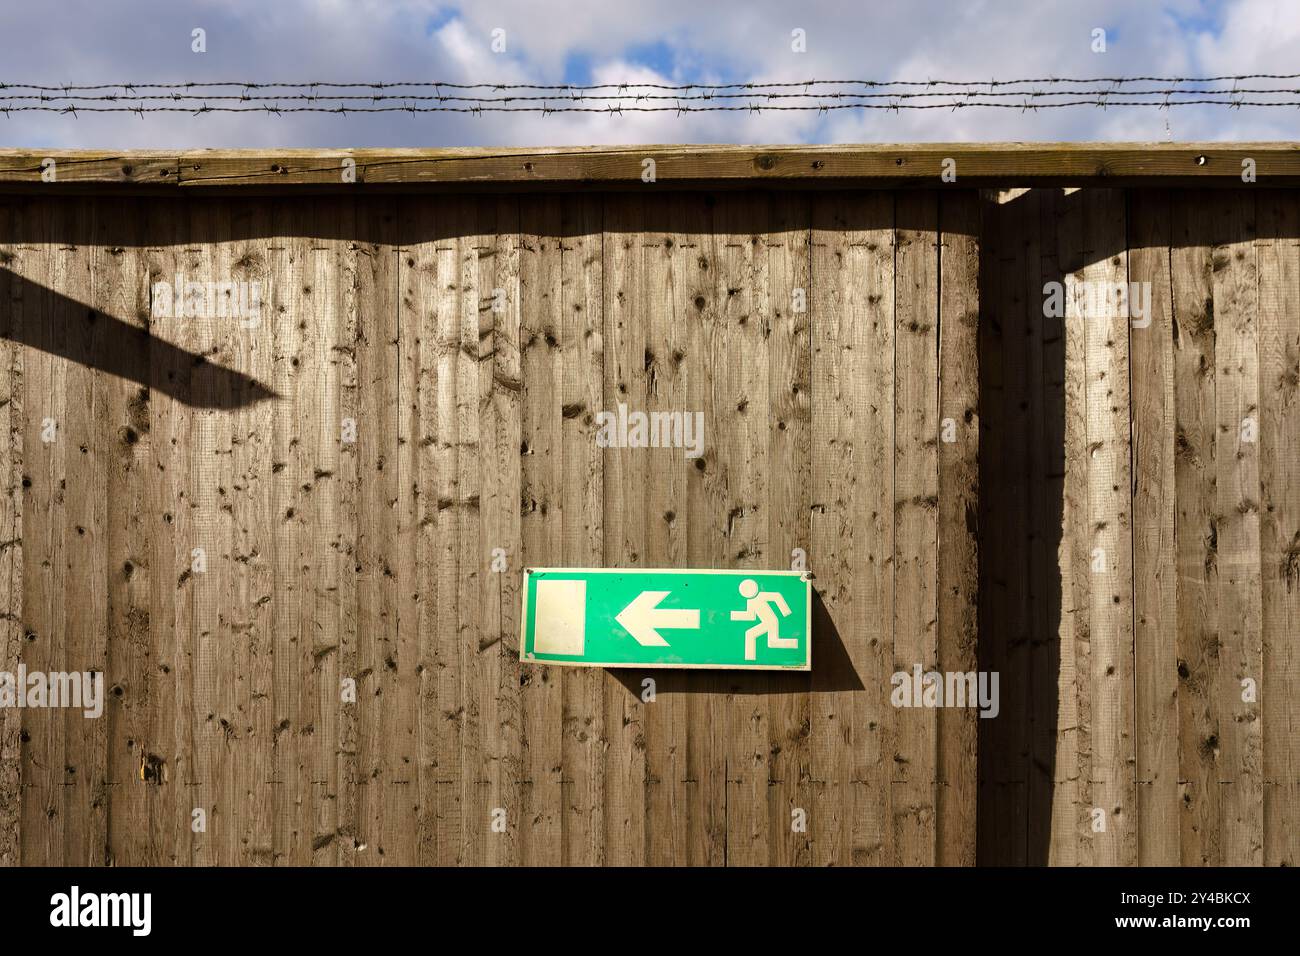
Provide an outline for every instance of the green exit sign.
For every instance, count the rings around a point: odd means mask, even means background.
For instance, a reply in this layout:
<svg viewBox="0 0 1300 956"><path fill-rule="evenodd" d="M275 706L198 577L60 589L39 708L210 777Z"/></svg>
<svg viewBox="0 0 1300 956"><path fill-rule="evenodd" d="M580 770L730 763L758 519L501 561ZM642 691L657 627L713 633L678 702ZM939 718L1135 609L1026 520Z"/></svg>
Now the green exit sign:
<svg viewBox="0 0 1300 956"><path fill-rule="evenodd" d="M788 670L811 670L811 585L808 576L794 571L608 569L530 569L525 572L522 618L521 654L524 661L596 667L655 667Z"/></svg>

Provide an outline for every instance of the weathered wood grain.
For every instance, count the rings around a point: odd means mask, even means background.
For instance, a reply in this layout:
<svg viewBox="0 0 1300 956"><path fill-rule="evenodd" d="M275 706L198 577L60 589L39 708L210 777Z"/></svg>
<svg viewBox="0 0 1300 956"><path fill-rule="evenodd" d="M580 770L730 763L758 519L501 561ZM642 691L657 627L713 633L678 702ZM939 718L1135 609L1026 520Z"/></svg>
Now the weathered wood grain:
<svg viewBox="0 0 1300 956"><path fill-rule="evenodd" d="M1216 690L1219 685L1217 579L1218 536L1214 494L1217 441L1214 399L1217 377L1214 303L1211 287L1211 233L1206 193L1179 194L1171 212L1173 232L1170 251L1173 295L1176 431L1175 485L1179 704L1179 777L1183 808L1180 817L1180 852L1182 865L1218 865L1222 863L1219 815L1220 702Z"/></svg>
<svg viewBox="0 0 1300 956"><path fill-rule="evenodd" d="M302 490L314 486L313 470L320 424L316 403L322 371L314 344L318 336L329 342L329 325L305 320L316 299L311 209L280 202L272 206L273 227L278 235L270 250L272 279L267 320L273 350L269 381L282 398L271 423L271 493L274 506L271 526L273 647L272 704L274 712L273 743L273 852L277 864L308 865L315 861L311 786L310 727L318 730L323 741L330 737L330 725L325 719L316 729L314 671L310 650L315 641L313 589L316 571L312 537L316 499Z"/></svg>
<svg viewBox="0 0 1300 956"><path fill-rule="evenodd" d="M603 564L604 483L602 450L596 441L597 417L603 397L603 248L602 205L599 197L577 197L564 200L553 236L560 258L558 295L553 300L556 310L553 321L561 342L562 369L560 387L552 398L561 420L564 566L597 566ZM603 811L606 774L605 741L605 684L616 677L595 669L575 668L562 673L562 764L561 797L565 811L562 860L565 865L599 866L605 862L605 833Z"/></svg>
<svg viewBox="0 0 1300 956"><path fill-rule="evenodd" d="M807 196L781 195L771 197L768 228L758 236L763 246L765 283L759 314L768 316L768 378L770 418L768 422L767 555L762 565L774 568L801 558L807 571L811 544L812 472L811 242L811 203ZM810 737L811 677L807 675L772 675L768 683L768 855L765 862L775 865L806 865L812 860L807 814L812 805Z"/></svg>
<svg viewBox="0 0 1300 956"><path fill-rule="evenodd" d="M148 744L154 680L150 657L152 632L151 609L150 513L148 468L151 458L150 389L126 378L103 377L104 409L98 423L97 447L101 448L106 501L123 504L121 508L109 508L106 515L107 640L105 668L120 691L106 712L106 798L112 810L108 818L106 858L147 859L150 840L150 788L140 777L141 756ZM98 204L92 252L95 285L93 306L103 324L118 316L132 328L146 333L150 324L150 286L147 268L135 249L143 239L144 209L125 201L108 201ZM101 347L119 364L139 362L139 341L120 335L108 335Z"/></svg>
<svg viewBox="0 0 1300 956"><path fill-rule="evenodd" d="M359 389L356 434L358 479L356 564L358 612L357 639L357 691L359 795L359 861L368 865L401 865L415 862L416 801L414 781L417 665L414 628L408 635L399 629L397 578L400 424L398 407L400 367L398 317L397 209L394 201L359 203L356 223L367 239L359 245L355 279L358 313L357 372Z"/></svg>
<svg viewBox="0 0 1300 956"><path fill-rule="evenodd" d="M1024 804L1028 823L1025 844L1026 862L1037 864L1052 862L1054 814L1058 788L1063 794L1072 787L1064 768L1075 766L1069 738L1059 732L1070 723L1064 712L1073 706L1073 660L1062 655L1062 644L1070 639L1062 608L1062 576L1058 569L1063 523L1065 459L1064 394L1065 318L1045 308L1047 282L1061 282L1060 251L1053 234L1060 209L1053 193L1035 190L1019 199L1026 252L1020 287L1025 298L1027 391L1026 475L1029 497L1027 553L1030 621L1026 667L1027 693L1018 694L1004 682L1012 701L1020 697L1028 708L1028 743Z"/></svg>
<svg viewBox="0 0 1300 956"><path fill-rule="evenodd" d="M23 215L23 200L11 199L0 201L0 316L0 447L4 448L3 466L0 470L0 622L0 669L15 674L22 657L24 634L22 618L23 524L23 367L21 287L19 258L23 250L12 238L17 231L15 219ZM0 866L15 866L21 861L22 755L22 712L13 708L0 712Z"/></svg>
<svg viewBox="0 0 1300 956"><path fill-rule="evenodd" d="M522 487L521 520L523 566L565 566L566 549L574 546L565 536L566 512L571 503L564 484L564 410L560 399L564 386L564 349L582 348L582 343L561 336L565 328L563 309L563 240L560 231L562 197L546 197L520 202L520 292L522 299L520 357L522 381L521 418ZM522 783L520 830L521 862L527 865L559 865L563 861L565 808L563 802L564 676L560 670L520 660L521 769ZM581 509L579 501L572 501L573 510Z"/></svg>
<svg viewBox="0 0 1300 956"><path fill-rule="evenodd" d="M645 325L649 246L646 236L646 200L638 195L604 197L603 208L603 373L602 410L616 410L620 401L634 408L646 408L647 375ZM645 863L653 833L648 816L647 725L652 704L646 701L644 682L660 675L636 675L632 681L607 680L604 695L606 762L604 821L607 864L637 865ZM602 450L603 500L622 504L606 509L602 520L604 561L610 567L646 566L648 542L646 534L653 521L647 510L647 475L626 450L612 447Z"/></svg>
<svg viewBox="0 0 1300 956"><path fill-rule="evenodd" d="M67 291L59 309L69 348L64 365L65 419L58 423L56 442L67 443L60 489L64 519L64 582L80 599L66 602L63 633L47 671L99 671L105 668L107 637L103 623L109 616L107 553L109 542L107 484L109 447L100 431L100 417L106 413L106 378L96 373L93 360L108 346L108 331L95 308L97 296L108 298L111 279L101 287L94 260L94 231L99 207L87 205L57 213L81 235L77 241L60 243L61 284ZM98 865L107 845L108 807L103 792L108 752L106 719L87 720L81 710L71 708L47 711L51 721L61 725L65 744L60 811L64 816L63 859L69 863ZM120 684L105 679L105 692L118 700Z"/></svg>
<svg viewBox="0 0 1300 956"><path fill-rule="evenodd" d="M706 567L732 566L742 560L729 539L737 505L729 483L744 467L744 429L736 419L726 384L745 376L744 368L730 363L743 312L732 304L745 283L734 249L728 251L726 227L717 224L717 197L680 194L669 201L671 232L665 236L664 270L660 274L663 308L652 318L649 361L656 386L667 384L649 404L651 409L702 416L704 428L703 454L690 460L683 449L640 450L659 467L681 476L683 495L664 501L663 516L685 504L684 554L669 566ZM669 704L677 732L658 741L669 752L682 800L673 862L692 866L725 864L727 857L727 791L728 725L727 674L703 671L682 673L660 704ZM718 376L720 362L731 368L730 376Z"/></svg>
<svg viewBox="0 0 1300 956"><path fill-rule="evenodd" d="M939 244L938 195L926 192L899 197L896 202L896 241L894 327L896 375L892 450L894 485L891 513L893 525L894 611L892 651L892 670L909 674L918 666L923 674L936 673L938 654L938 583L939 301ZM893 762L891 835L900 865L934 865L938 856L935 843L938 710L930 707L898 708L895 717L897 738Z"/></svg>
<svg viewBox="0 0 1300 956"><path fill-rule="evenodd" d="M1300 857L1300 658L1294 637L1300 627L1300 480L1295 463L1300 459L1300 297L1300 206L1294 193L1268 201L1257 201L1257 234L1260 431L1259 465L1261 486L1260 525L1262 589L1262 679L1258 679L1263 753L1263 864L1295 866Z"/></svg>
<svg viewBox="0 0 1300 956"><path fill-rule="evenodd" d="M1129 288L1136 295L1129 300L1132 398L1134 638L1135 650L1135 742L1138 806L1138 862L1143 865L1178 866L1178 701L1176 571L1176 504L1168 490L1175 486L1176 429L1172 279L1170 272L1170 194L1160 191L1133 193L1128 202ZM1135 315L1134 300L1150 309L1144 317Z"/></svg>
<svg viewBox="0 0 1300 956"><path fill-rule="evenodd" d="M99 723L68 709L0 712L0 860L92 864L939 863L1291 863L1296 855L1294 603L1297 480L1290 463L1300 357L1295 193L1058 191L1011 192L996 212L969 192L668 192L672 179L631 193L298 199L49 197L0 201L0 411L8 498L0 498L1 667L105 670L108 701ZM652 697L637 673L565 672L518 661L519 572L529 563L785 568L805 547L818 596L812 675L657 674ZM893 707L891 675L914 666L942 671L1000 670L1002 713ZM266 282L261 324L154 313L151 286L183 273L197 280ZM704 413L705 450L599 448L594 416L623 402L635 410ZM1107 284L1151 282L1151 326L1132 327L1130 315L1044 317L1043 283L1067 277Z"/></svg>
<svg viewBox="0 0 1300 956"><path fill-rule="evenodd" d="M1067 325L1065 317L1042 308L1046 282L1063 282L1067 262L1076 261L1077 242L1061 220L1063 195L1042 191L1037 195L1038 213L1027 225L1041 233L1039 267L1028 272L1034 278L1033 300L1042 317L1041 334L1032 345L1041 353L1042 371L1040 426L1030 440L1042 442L1042 453L1037 462L1036 481L1042 484L1041 504L1036 507L1035 526L1043 541L1034 551L1037 572L1035 582L1045 612L1032 659L1033 701L1045 712L1035 715L1031 772L1036 774L1029 793L1030 833L1027 845L1034 862L1072 866L1078 861L1077 814L1079 728L1076 661L1077 637L1086 627L1087 615L1074 605L1074 573L1086 568L1076 556L1075 541L1070 535L1070 500L1083 470L1068 464L1079 460L1078 435L1067 429L1067 389L1078 386L1067 378L1070 337L1078 332L1078 323Z"/></svg>
<svg viewBox="0 0 1300 956"><path fill-rule="evenodd" d="M887 865L896 862L897 849L891 839L895 715L890 703L894 617L894 413L895 394L894 267L895 221L893 196L864 194L830 194L814 198L812 214L812 392L818 412L813 415L813 503L810 562L821 607L813 622L822 639L813 656L826 663L812 671L811 764L815 799L810 814L814 864Z"/></svg>
<svg viewBox="0 0 1300 956"><path fill-rule="evenodd" d="M759 237L769 234L771 209L763 199L749 194L722 194L713 199L710 259L701 261L702 284L709 283L716 308L708 361L714 372L711 390L716 400L713 416L706 417L705 446L711 452L726 517L725 531L716 540L716 566L747 568L781 567L786 555L771 553L768 518L770 481L777 477L769 462L769 434L774 428L768 347L773 317L766 250ZM724 675L725 701L720 747L725 755L725 863L750 866L765 864L788 826L772 832L768 801L770 770L770 714L764 698L772 683L767 675L733 673ZM731 356L756 356L752 362L727 361Z"/></svg>
<svg viewBox="0 0 1300 956"><path fill-rule="evenodd" d="M52 237L60 231L86 229L85 210L79 223L76 211L48 201L29 205L27 215L33 248L23 258L22 321L25 340L34 344L23 379L32 400L23 435L24 460L24 650L22 662L33 671L64 670L70 658L67 635L67 532L65 514L68 448L67 359L71 327L85 324L85 307L74 302L88 300L89 278L76 264L76 247L55 242ZM81 786L63 786L68 750L77 744L65 738L64 711L27 709L22 713L23 751L22 863L50 865L100 862L67 858L87 833L94 833L95 818L89 814L79 821L72 805ZM69 826L82 831L82 839L66 834ZM47 290L63 289L63 296ZM92 525L86 533L99 533ZM86 598L93 605L93 591Z"/></svg>
<svg viewBox="0 0 1300 956"><path fill-rule="evenodd" d="M225 377L204 375L200 364L190 395L199 409L192 423L193 547L202 551L199 565L193 565L195 688L195 761L197 806L206 811L206 827L195 834L196 865L238 865L237 836L241 806L237 793L235 755L242 741L235 714L234 643L228 600L233 571L233 521L229 503L233 477L229 382ZM231 202L217 199L189 205L191 238L185 250L185 275L205 284L230 275ZM194 351L216 366L231 367L235 336L232 322L218 317L207 296L198 316L186 318L194 327Z"/></svg>
<svg viewBox="0 0 1300 956"><path fill-rule="evenodd" d="M357 441L346 441L345 424L359 421L362 389L358 361L362 319L357 272L364 253L356 238L359 204L347 199L327 205L321 220L322 235L330 239L330 268L337 281L333 310L334 319L332 355L338 390L339 421L324 424L336 427L339 446L338 521L331 539L334 552L332 563L338 584L337 626L339 684L327 689L331 705L337 696L337 753L331 757L332 767L322 768L321 779L336 786L326 791L336 808L323 814L334 825L334 852L329 854L330 844L321 845L331 830L312 842L323 863L332 857L342 866L361 863L359 706L354 693L351 703L343 700L343 679L351 680L353 690L359 681L359 579L356 571L360 515L361 463Z"/></svg>
<svg viewBox="0 0 1300 956"><path fill-rule="evenodd" d="M980 472L979 360L978 345L980 291L979 287L980 207L975 191L939 196L938 348L937 549L937 612L935 660L938 672L972 673L978 671L978 504ZM978 712L969 707L940 710L936 715L936 778L935 864L946 866L974 865L977 850Z"/></svg>
<svg viewBox="0 0 1300 956"><path fill-rule="evenodd" d="M809 146L678 145L424 149L136 150L119 154L90 150L0 150L0 188L21 189L191 191L234 188L272 190L300 188L344 190L390 187L406 191L451 186L476 189L580 188L622 186L640 189L645 158L655 159L657 184L709 188L770 183L783 188L833 188L850 185L939 188L947 159L956 161L962 185L1154 185L1187 182L1240 187L1243 158L1256 161L1258 184L1294 185L1300 181L1300 152L1294 143L1105 143L994 143L872 144ZM43 162L48 157L57 163L57 182L42 182Z"/></svg>
<svg viewBox="0 0 1300 956"><path fill-rule="evenodd" d="M1214 299L1216 386L1215 392L1216 454L1215 506L1217 541L1220 682L1216 690L1222 701L1220 784L1222 789L1221 822L1225 865L1259 865L1263 857L1262 809L1263 797L1260 699L1243 685L1262 672L1262 598L1260 552L1258 277L1255 238L1255 198L1247 192L1216 196L1212 206L1214 235L1211 288Z"/></svg>
<svg viewBox="0 0 1300 956"><path fill-rule="evenodd" d="M1113 191L1086 191L1078 195L1083 206L1083 250L1087 263L1075 278L1091 283L1094 306L1078 318L1085 327L1085 386L1088 486L1086 537L1089 549L1089 651L1092 730L1090 742L1090 826L1083 845L1101 865L1128 865L1136 862L1136 801L1133 747L1133 614L1128 315L1118 307L1108 307L1098 316L1096 289L1114 289L1127 280L1123 194ZM1105 830L1099 831L1096 820L1105 820Z"/></svg>
<svg viewBox="0 0 1300 956"><path fill-rule="evenodd" d="M1037 450L1033 415L1043 404L1030 395L1029 369L1033 359L1041 291L1034 252L1039 194L1016 191L990 195L985 203L985 245L981 247L979 352L982 462L981 485L989 491L979 499L979 527L997 528L1002 547L980 551L980 631L988 635L978 649L980 671L998 674L1001 698L998 718L979 721L980 800L979 857L995 864L1015 865L1027 862L1027 841L1035 821L1027 808L1035 791L1027 777L1030 739L1040 728L1029 705L1039 682L1029 676L1038 649L1030 642L1033 589L1038 580L1033 572L1031 522L1035 516L1031 470Z"/></svg>
<svg viewBox="0 0 1300 956"><path fill-rule="evenodd" d="M232 439L233 582L230 602L236 673L236 718L243 745L239 760L236 795L241 805L240 849L243 864L267 866L274 863L274 797L268 782L273 779L275 728L274 701L274 530L276 518L267 488L274 480L274 406L268 402L239 405L235 412ZM269 380L274 366L275 317L271 305L271 254L272 209L266 204L239 204L233 209L230 281L237 283L235 293L241 302L231 363L255 381ZM319 556L312 566L317 577L316 614L321 614L319 591L325 559ZM327 514L318 527L316 538L327 541L332 522ZM327 317L316 332L317 342L325 338L330 323Z"/></svg>
<svg viewBox="0 0 1300 956"><path fill-rule="evenodd" d="M191 637L193 617L191 555L193 544L190 438L194 409L185 398L192 379L194 364L188 357L193 343L192 325L173 310L154 305L151 291L147 363L151 371L149 403L149 492L146 498L150 535L150 650L153 666L149 687L149 725L141 741L132 785L148 790L151 822L146 853L133 861L148 865L188 865L192 863L194 793L193 702L195 693ZM141 253L148 283L174 283L181 272L190 232L189 220L181 200L146 205L142 228L147 239ZM131 858L117 854L119 865Z"/></svg>

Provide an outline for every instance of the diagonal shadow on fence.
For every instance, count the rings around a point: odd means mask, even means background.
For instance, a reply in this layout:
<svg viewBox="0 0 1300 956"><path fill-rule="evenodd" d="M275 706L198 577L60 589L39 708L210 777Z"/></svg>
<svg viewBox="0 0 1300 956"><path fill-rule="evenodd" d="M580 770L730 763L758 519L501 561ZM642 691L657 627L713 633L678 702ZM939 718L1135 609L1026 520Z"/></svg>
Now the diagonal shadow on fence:
<svg viewBox="0 0 1300 956"><path fill-rule="evenodd" d="M0 305L0 337L136 383L195 408L232 409L279 397L274 390L242 373L213 363L206 355L194 353L151 335L148 330L117 318L1 267L0 286L9 290Z"/></svg>

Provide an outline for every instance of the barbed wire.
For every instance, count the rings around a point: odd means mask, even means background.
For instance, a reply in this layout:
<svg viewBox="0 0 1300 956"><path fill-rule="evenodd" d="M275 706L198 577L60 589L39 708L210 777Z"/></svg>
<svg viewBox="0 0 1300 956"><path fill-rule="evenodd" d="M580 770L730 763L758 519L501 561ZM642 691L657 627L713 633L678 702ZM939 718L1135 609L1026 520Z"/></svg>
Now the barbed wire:
<svg viewBox="0 0 1300 956"><path fill-rule="evenodd" d="M864 92L826 92L816 93L740 93L708 92L689 94L621 93L595 95L577 91L570 96L516 95L498 97L445 94L425 95L390 94L333 94L321 97L315 94L162 94L131 96L113 95L84 96L33 94L4 97L7 102L32 101L47 103L63 101L75 102L220 101L259 102L282 102L327 100L333 102L357 101L378 102L399 100L415 102L420 101L496 103L567 100L580 101L672 100L681 101L748 99L760 97L764 100L807 99L918 99L954 96L951 91L870 93ZM1209 95L1230 96L1266 94L1300 95L1300 88L1258 88L1124 90L1126 96L1175 96ZM1108 97L1116 91L1098 90L973 92L961 95L1006 98L1021 96L1036 98L1074 96Z"/></svg>
<svg viewBox="0 0 1300 956"><path fill-rule="evenodd" d="M353 88L379 89L409 87L414 88L556 90L586 90L639 88L678 91L699 90L786 88L832 85L853 85L869 87L898 86L956 86L982 88L1015 85L1046 85L1100 83L1123 84L1139 82L1181 83L1209 83L1263 79L1280 80L1300 79L1300 73L1286 74L1253 73L1202 77L1180 76L1095 77L1091 78L1053 77L1012 79L954 80L934 79L916 80L813 79L796 81L667 84L645 83L575 84L461 83L442 81L333 82L327 81L287 82L223 81L167 83L120 83L89 85L41 85L0 82L0 89L27 89L37 91L79 92L112 89L181 89L235 87L250 89Z"/></svg>
<svg viewBox="0 0 1300 956"><path fill-rule="evenodd" d="M1252 101L1197 99L1164 103L1146 101L1082 100L1054 103L1027 102L1020 104L1001 102L961 101L928 104L906 103L865 103L793 105L773 105L753 104L741 106L657 106L615 105L603 107L557 106L446 106L424 107L411 105L380 107L277 107L269 104L239 107L208 106L188 107L164 107L28 106L8 107L0 105L0 114L31 112L68 114L89 113L187 113L193 115L212 113L264 113L268 114L319 113L341 114L360 113L536 113L545 114L568 113L679 113L799 111L875 110L886 111L947 109L954 111L967 108L1018 109L1026 113L1048 108L1088 106L1101 108L1133 106L1167 108L1175 106L1283 107L1300 108L1300 101Z"/></svg>
<svg viewBox="0 0 1300 956"><path fill-rule="evenodd" d="M1204 77L1056 77L1002 80L816 80L673 85L652 83L587 84L461 83L426 81L400 82L207 82L70 85L0 83L0 113L78 113L189 113L341 114L357 113L542 113L673 113L797 111L803 112L992 109L1015 109L1024 112L1056 108L1080 108L1207 106L1234 108L1299 108L1300 86L1240 86L1251 80L1294 81L1300 74L1253 74ZM1132 88L1153 83L1173 84L1149 88ZM369 90L363 94L338 90Z"/></svg>

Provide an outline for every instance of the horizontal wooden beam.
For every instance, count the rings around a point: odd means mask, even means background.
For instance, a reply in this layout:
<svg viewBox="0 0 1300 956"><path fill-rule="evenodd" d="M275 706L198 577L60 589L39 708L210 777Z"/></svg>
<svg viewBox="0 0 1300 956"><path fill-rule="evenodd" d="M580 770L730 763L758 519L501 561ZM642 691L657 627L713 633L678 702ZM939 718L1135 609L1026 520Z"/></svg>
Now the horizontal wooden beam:
<svg viewBox="0 0 1300 956"><path fill-rule="evenodd" d="M1300 185L1300 143L1273 143L1026 143L890 144L811 146L682 146L404 149L131 151L31 150L0 149L0 191L64 189L68 191L177 190L316 191L361 186L370 190L415 191L444 189L631 188L643 186L651 173L658 184L695 188L858 186L873 188L942 185L950 181L968 186L1061 185L1244 185L1243 171L1252 163L1258 185Z"/></svg>

